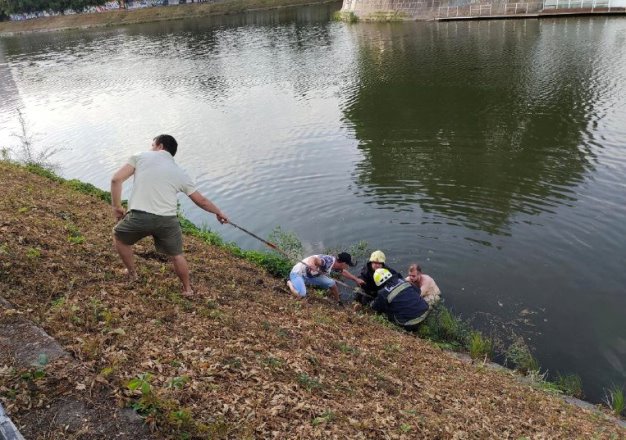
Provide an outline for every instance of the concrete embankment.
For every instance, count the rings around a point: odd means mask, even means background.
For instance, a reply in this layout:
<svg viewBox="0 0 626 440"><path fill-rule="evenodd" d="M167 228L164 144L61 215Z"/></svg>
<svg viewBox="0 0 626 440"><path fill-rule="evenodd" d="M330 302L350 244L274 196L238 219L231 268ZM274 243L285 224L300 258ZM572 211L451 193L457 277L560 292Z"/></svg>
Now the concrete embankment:
<svg viewBox="0 0 626 440"><path fill-rule="evenodd" d="M471 0L344 0L341 11L345 15L353 14L357 19L366 21L405 20L440 21L455 20L539 18L578 15L591 15L626 14L626 2L612 3L608 0L601 0L589 2L578 2L574 5L560 0L551 0L544 2L511 2L499 0L475 2Z"/></svg>
<svg viewBox="0 0 626 440"><path fill-rule="evenodd" d="M5 36L33 32L40 32L124 25L201 17L203 16L232 14L258 10L266 10L296 6L336 3L336 0L329 1L325 0L226 0L209 3L197 3L137 9L133 10L111 10L106 12L37 18L23 21L10 21L0 22L0 34Z"/></svg>

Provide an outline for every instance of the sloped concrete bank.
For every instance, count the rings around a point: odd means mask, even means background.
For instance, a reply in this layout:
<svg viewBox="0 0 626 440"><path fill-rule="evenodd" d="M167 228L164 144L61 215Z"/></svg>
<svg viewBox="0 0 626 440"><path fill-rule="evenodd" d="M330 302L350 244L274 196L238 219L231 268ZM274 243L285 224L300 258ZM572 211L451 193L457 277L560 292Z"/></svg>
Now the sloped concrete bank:
<svg viewBox="0 0 626 440"><path fill-rule="evenodd" d="M343 0L341 12L344 16L354 15L357 19L367 21L382 21L407 20L430 21L485 19L512 19L552 17L578 15L601 15L626 14L626 8L622 6L610 7L605 4L596 7L558 8L558 3L552 4L541 2L489 1L476 2L471 0Z"/></svg>
<svg viewBox="0 0 626 440"><path fill-rule="evenodd" d="M145 8L132 10L112 10L105 12L45 17L21 21L10 21L0 22L0 36L12 36L27 33L56 31L94 28L194 18L217 15L225 15L285 8L336 3L338 0L218 0L209 2Z"/></svg>

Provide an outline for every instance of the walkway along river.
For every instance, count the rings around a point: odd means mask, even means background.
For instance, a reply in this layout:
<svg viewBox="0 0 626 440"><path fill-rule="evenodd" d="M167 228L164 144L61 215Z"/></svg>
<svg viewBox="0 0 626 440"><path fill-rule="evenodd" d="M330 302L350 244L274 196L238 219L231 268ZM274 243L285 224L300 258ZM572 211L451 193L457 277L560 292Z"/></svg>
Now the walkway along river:
<svg viewBox="0 0 626 440"><path fill-rule="evenodd" d="M513 330L528 341L541 365L552 373L579 373L589 400L601 401L606 386L626 383L625 272L626 203L624 138L626 49L623 43L626 19L607 17L550 20L347 25L328 21L336 5L95 30L1 38L0 44L0 140L14 142L10 135L19 131L16 109L23 111L37 145L67 148L55 157L62 163L61 175L108 187L111 173L133 152L147 149L153 136L166 131L181 142L177 161L197 177L199 187L236 222L265 237L278 225L303 239L307 253L366 240L371 248L383 248L391 266L403 271L415 260L437 280L449 307L489 333ZM263 246L235 229L211 225L227 239L249 248ZM184 214L200 225L211 220L185 201Z"/></svg>

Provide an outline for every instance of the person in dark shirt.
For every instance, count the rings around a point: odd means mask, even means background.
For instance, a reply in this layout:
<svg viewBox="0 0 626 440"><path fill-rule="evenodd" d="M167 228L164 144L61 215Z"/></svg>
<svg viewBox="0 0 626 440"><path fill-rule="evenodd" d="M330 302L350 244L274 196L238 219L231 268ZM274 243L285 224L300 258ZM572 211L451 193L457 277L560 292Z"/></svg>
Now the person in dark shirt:
<svg viewBox="0 0 626 440"><path fill-rule="evenodd" d="M417 330L418 326L428 315L429 307L425 300L421 297L419 288L404 280L400 275L391 273L388 269L381 268L374 271L374 280L379 289L377 296L370 304L371 308L377 312L386 314L387 318L392 322L409 331L413 331Z"/></svg>
<svg viewBox="0 0 626 440"><path fill-rule="evenodd" d="M373 276L375 271L380 268L388 269L391 273L400 275L400 273L385 265L386 258L385 254L379 250L375 250L371 255L367 263L363 267L360 274L360 278L365 283L360 285L361 289L356 294L355 300L361 304L366 304L372 301L376 296L379 288L375 284Z"/></svg>

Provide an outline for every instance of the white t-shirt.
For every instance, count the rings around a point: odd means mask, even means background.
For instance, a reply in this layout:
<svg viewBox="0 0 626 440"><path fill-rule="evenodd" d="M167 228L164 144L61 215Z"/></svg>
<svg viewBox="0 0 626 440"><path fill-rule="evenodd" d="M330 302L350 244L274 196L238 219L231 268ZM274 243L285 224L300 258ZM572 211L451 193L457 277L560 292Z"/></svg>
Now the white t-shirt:
<svg viewBox="0 0 626 440"><path fill-rule="evenodd" d="M189 195L196 191L195 184L185 171L176 164L173 157L168 151L148 151L135 154L129 158L128 163L135 168L133 189L129 201L129 209L142 211L163 216L169 216L176 215L177 207L177 193L182 192Z"/></svg>

